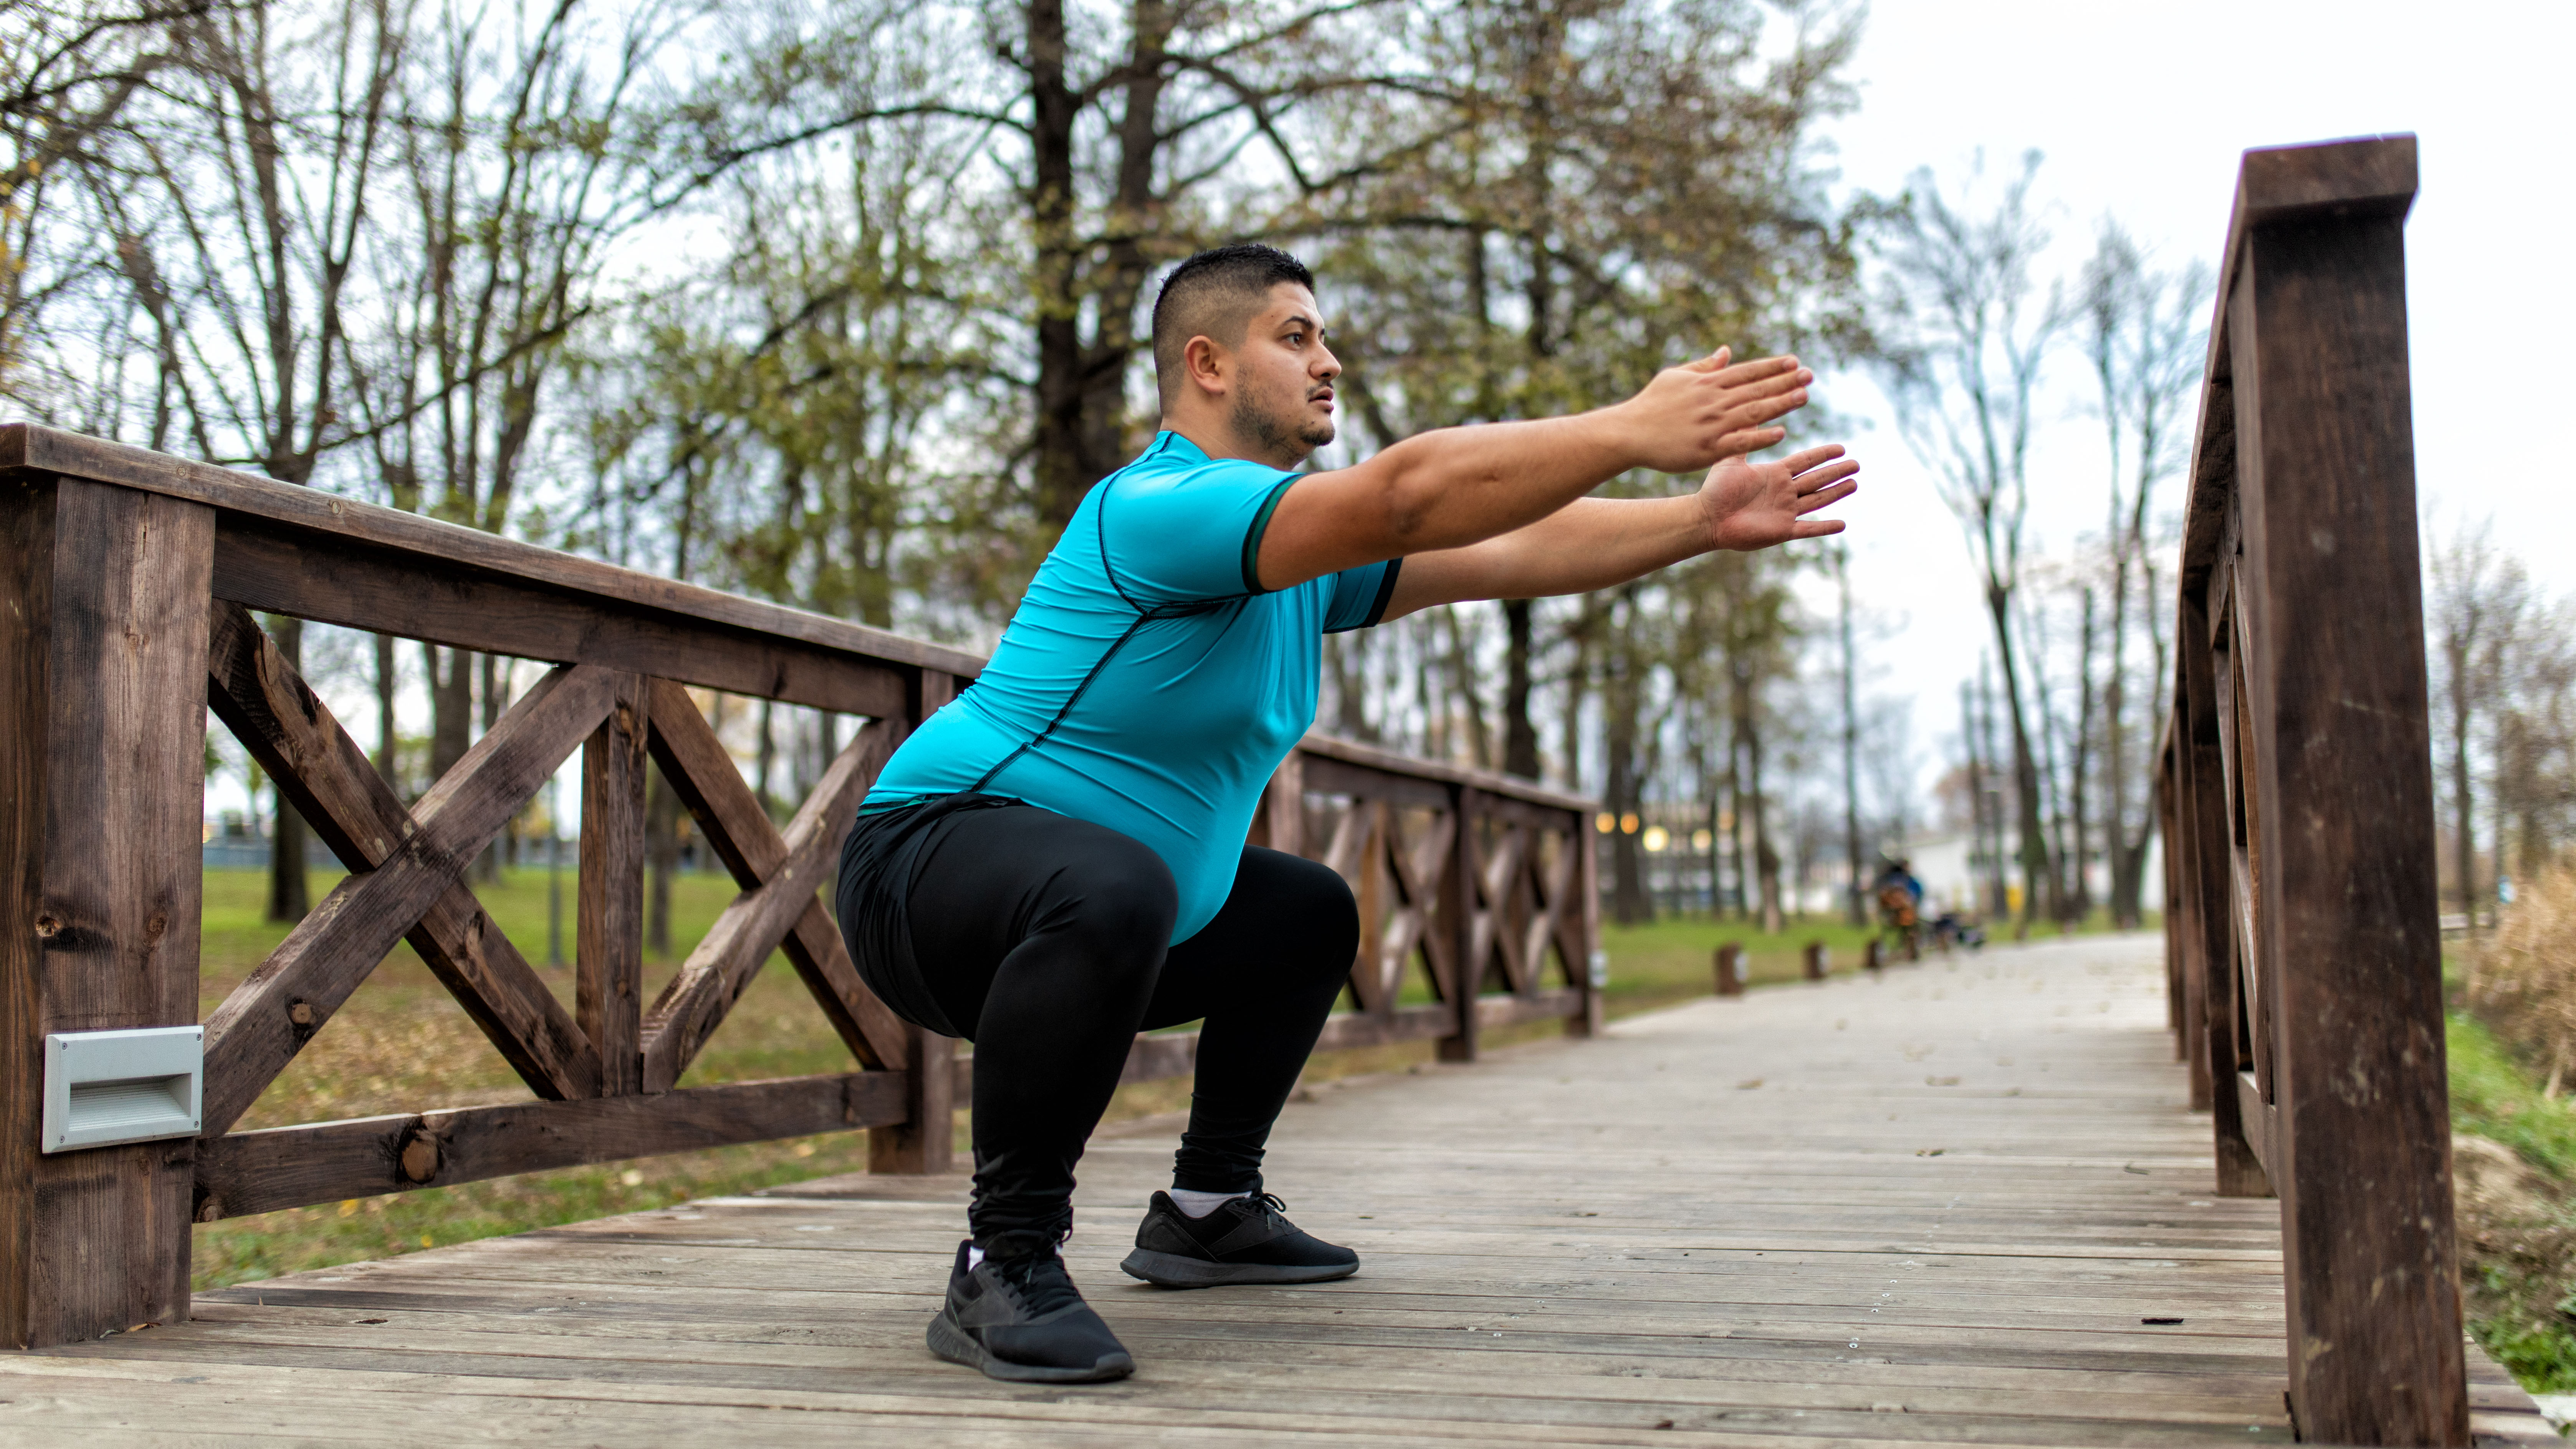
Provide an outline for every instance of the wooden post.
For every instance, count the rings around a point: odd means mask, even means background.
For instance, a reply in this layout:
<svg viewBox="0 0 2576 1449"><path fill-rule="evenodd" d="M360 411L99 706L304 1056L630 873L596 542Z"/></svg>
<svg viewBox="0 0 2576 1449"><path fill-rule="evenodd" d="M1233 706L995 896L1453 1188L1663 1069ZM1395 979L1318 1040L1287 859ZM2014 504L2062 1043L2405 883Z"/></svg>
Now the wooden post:
<svg viewBox="0 0 2576 1449"><path fill-rule="evenodd" d="M46 1033L192 1024L197 1018L202 866L203 720L214 511L200 504L70 478L0 481L0 916L0 1345L40 1348L145 1324L182 1322L188 1314L194 1139L40 1153L39 1126Z"/></svg>
<svg viewBox="0 0 2576 1449"><path fill-rule="evenodd" d="M2246 154L2223 321L2233 386L2238 555L2234 562L2244 698L2237 706L2250 856L2259 863L2253 943L2270 1003L2270 1087L2278 1104L2268 1162L2282 1208L2292 1410L2303 1440L2354 1445L2466 1445L2469 1441L2452 1205L2427 700L2411 433L2402 224L2417 186L2412 136Z"/></svg>
<svg viewBox="0 0 2576 1449"><path fill-rule="evenodd" d="M1810 981L1823 981L1830 971L1829 948L1824 941L1812 941L1803 948L1803 967L1804 979Z"/></svg>
<svg viewBox="0 0 2576 1449"><path fill-rule="evenodd" d="M1884 967L1884 945L1880 938L1872 937L1865 943L1862 964L1864 970L1874 973L1882 971Z"/></svg>
<svg viewBox="0 0 2576 1449"><path fill-rule="evenodd" d="M1481 861L1478 834L1478 791L1462 785L1450 789L1450 807L1455 825L1450 861L1442 883L1438 927L1448 932L1454 966L1456 1024L1454 1033L1437 1039L1437 1059L1446 1063L1475 1061L1479 1044L1478 1003L1488 961L1476 952L1477 934L1475 930ZM1503 914L1505 901L1488 903L1499 918Z"/></svg>
<svg viewBox="0 0 2576 1449"><path fill-rule="evenodd" d="M1605 1023L1605 1004L1595 976L1589 973L1590 959L1602 956L1600 929L1600 896L1598 875L1597 834L1590 819L1578 811L1569 823L1569 847L1578 852L1582 931L1588 972L1582 989L1584 993L1583 1035L1597 1037Z"/></svg>
<svg viewBox="0 0 2576 1449"><path fill-rule="evenodd" d="M620 687L614 707L584 744L581 837L577 889L576 991L578 1023L598 1054L602 1097L632 1096L642 1090L641 1018L642 1014L643 895L648 725L641 681L630 677Z"/></svg>
<svg viewBox="0 0 2576 1449"><path fill-rule="evenodd" d="M956 1040L907 1023L905 1033L907 1119L900 1125L869 1129L869 1171L876 1174L937 1175L953 1170ZM953 699L957 692L956 676L941 670L922 669L912 711L916 726Z"/></svg>
<svg viewBox="0 0 2576 1449"><path fill-rule="evenodd" d="M1743 957L1744 949L1740 942L1726 942L1716 948L1713 961L1716 995L1729 997L1740 996L1744 993L1746 985Z"/></svg>
<svg viewBox="0 0 2576 1449"><path fill-rule="evenodd" d="M1304 759L1300 751L1292 749L1274 774L1266 790L1256 829L1261 838L1259 842L1274 850L1301 855L1305 854Z"/></svg>
<svg viewBox="0 0 2576 1449"><path fill-rule="evenodd" d="M2267 1197L2272 1190L2245 1118L2245 1107L2258 1095L2241 1087L2240 1076L2253 1065L2240 1051L2243 1022L2229 871L2230 839L2214 679L2215 655L2210 646L2210 615L2201 591L2185 586L2178 615L2176 721L2176 832L2167 845L2177 857L2184 917L2179 933L2188 977L2197 984L2204 1011L2199 1051L2210 1077L2217 1192L2225 1196Z"/></svg>

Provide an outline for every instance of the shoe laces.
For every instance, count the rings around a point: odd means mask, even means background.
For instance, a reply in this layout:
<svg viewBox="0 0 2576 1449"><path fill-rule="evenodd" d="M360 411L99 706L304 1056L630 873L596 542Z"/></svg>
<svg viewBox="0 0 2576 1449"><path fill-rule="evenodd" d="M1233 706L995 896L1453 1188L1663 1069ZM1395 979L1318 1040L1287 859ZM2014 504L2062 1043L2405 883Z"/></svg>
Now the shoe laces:
<svg viewBox="0 0 2576 1449"><path fill-rule="evenodd" d="M1257 1191L1240 1200L1246 1212L1257 1210L1268 1216L1284 1216L1287 1205L1282 1199L1266 1191Z"/></svg>
<svg viewBox="0 0 2576 1449"><path fill-rule="evenodd" d="M1078 1290L1072 1283L1060 1257L1051 1250L1005 1260L987 1260L995 1275L1015 1290L1025 1311L1032 1317L1042 1316L1069 1305L1083 1302Z"/></svg>

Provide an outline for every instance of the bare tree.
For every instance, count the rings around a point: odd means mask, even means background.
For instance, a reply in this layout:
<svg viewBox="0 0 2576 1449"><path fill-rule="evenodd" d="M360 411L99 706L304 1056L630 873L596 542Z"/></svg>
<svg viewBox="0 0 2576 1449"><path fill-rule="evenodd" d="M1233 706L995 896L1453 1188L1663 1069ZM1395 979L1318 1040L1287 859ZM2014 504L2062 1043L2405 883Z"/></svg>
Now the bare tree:
<svg viewBox="0 0 2576 1449"><path fill-rule="evenodd" d="M1982 586L2001 672L2011 738L2024 888L2023 925L2062 912L2050 866L2036 747L2025 698L2025 661L2015 639L2014 604L2021 577L2028 498L2027 463L2036 388L2044 361L2069 316L2053 287L2042 297L2033 269L2050 238L2030 199L2041 154L2032 150L1991 208L1973 214L1946 201L1927 170L1916 174L1906 203L1890 212L1879 248L1885 272L1880 294L1884 382L1904 438L1938 478L1944 499L1962 525ZM1972 188L1984 178L1982 154L1968 177Z"/></svg>
<svg viewBox="0 0 2576 1449"><path fill-rule="evenodd" d="M2460 527L2435 550L2429 566L2431 629L2441 666L2442 699L2448 718L2447 761L2453 820L2454 885L2471 935L2479 931L2479 908L2489 897L2480 889L2474 759L2480 727L2494 728L2506 661L2514 655L2516 634L2529 602L2529 583L2521 562L2494 547L2488 522Z"/></svg>
<svg viewBox="0 0 2576 1449"><path fill-rule="evenodd" d="M1846 916L1853 925L1865 925L1869 919L1860 816L1859 740L1861 731L1857 698L1857 657L1855 648L1848 543L1836 543L1826 549L1837 587L1840 654L1839 691L1840 696L1844 851L1846 864Z"/></svg>
<svg viewBox="0 0 2576 1449"><path fill-rule="evenodd" d="M2172 272L2150 268L2143 253L2116 224L2105 221L2084 275L2082 307L2086 350L2094 371L2109 448L2110 471L2105 549L2110 561L2108 659L2103 688L2104 835L2114 923L2129 928L2140 921L2143 878L2158 815L2146 798L2165 697L2167 653L2150 531L2157 489L2184 467L2207 344L2206 319L2213 287L2209 270L2197 261ZM2130 654L2133 596L2150 645L2145 687L2132 708Z"/></svg>
<svg viewBox="0 0 2576 1449"><path fill-rule="evenodd" d="M370 197L394 129L391 110L407 38L408 14L398 0L350 0L309 13L254 0L175 17L168 33L186 80L165 88L173 107L134 135L114 165L133 180L109 202L117 261L157 334L156 445L170 429L160 421L174 402L194 449L211 461L252 465L282 483L308 484L325 452L347 438L353 368L350 313L359 252L370 236ZM297 921L309 910L304 823L281 793L275 813L268 912L271 920ZM290 665L301 660L302 622L280 615L268 625Z"/></svg>

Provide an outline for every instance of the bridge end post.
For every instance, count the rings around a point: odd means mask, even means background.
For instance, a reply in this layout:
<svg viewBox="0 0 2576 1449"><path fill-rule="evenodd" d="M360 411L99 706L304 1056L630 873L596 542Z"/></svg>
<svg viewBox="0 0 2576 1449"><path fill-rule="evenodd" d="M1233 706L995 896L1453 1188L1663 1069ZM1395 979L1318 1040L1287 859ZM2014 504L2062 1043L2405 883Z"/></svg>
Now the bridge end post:
<svg viewBox="0 0 2576 1449"><path fill-rule="evenodd" d="M42 1152L41 1118L48 1033L191 1025L197 1021L205 699L214 512L203 504L66 477L22 474L0 480L0 871L0 1241L0 1345L37 1348L188 1317L194 1137Z"/></svg>
<svg viewBox="0 0 2576 1449"><path fill-rule="evenodd" d="M1477 929L1480 906L1491 910L1491 921L1502 922L1507 915L1507 900L1482 902L1479 881L1481 862L1478 792L1471 786L1451 785L1448 806L1454 826L1449 859L1441 883L1437 919L1445 923L1450 944L1456 1030L1435 1040L1436 1060L1451 1063L1473 1062L1480 1048L1479 1000L1489 964L1479 936L1491 937Z"/></svg>
<svg viewBox="0 0 2576 1449"><path fill-rule="evenodd" d="M2412 136L2247 153L2220 319L2232 391L2234 484L2208 593L2220 735L2228 750L2233 864L2246 880L2229 928L2243 938L2254 1077L2216 1084L2222 1100L2236 1086L2282 1207L2291 1404L2302 1439L2340 1444L2466 1446L2470 1441L2453 1220L2432 791L2408 371L2403 222L2417 185Z"/></svg>

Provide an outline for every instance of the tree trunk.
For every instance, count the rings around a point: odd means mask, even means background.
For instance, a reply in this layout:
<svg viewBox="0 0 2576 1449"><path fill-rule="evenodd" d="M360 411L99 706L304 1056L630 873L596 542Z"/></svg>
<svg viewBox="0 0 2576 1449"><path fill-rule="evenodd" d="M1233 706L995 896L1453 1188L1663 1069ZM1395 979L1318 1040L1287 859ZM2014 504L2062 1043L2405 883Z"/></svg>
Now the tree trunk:
<svg viewBox="0 0 2576 1449"><path fill-rule="evenodd" d="M1643 702L1636 650L1620 624L1614 621L1604 672L1606 806L1616 819L1612 838L1614 918L1624 926L1652 920L1653 904L1645 888L1640 848L1642 783L1638 771L1639 717ZM1625 605L1633 627L1634 600Z"/></svg>
<svg viewBox="0 0 2576 1449"><path fill-rule="evenodd" d="M498 655L480 655L481 691L481 732L488 734L497 723L507 703L506 672ZM515 814L480 856L474 873L479 882L499 884L504 860L515 861L518 824Z"/></svg>
<svg viewBox="0 0 2576 1449"><path fill-rule="evenodd" d="M1455 605L1449 605L1440 610L1450 638L1449 661L1450 685L1462 708L1472 764L1481 769L1492 769L1494 764L1491 742L1480 692L1476 685L1475 669L1463 623Z"/></svg>
<svg viewBox="0 0 2576 1449"><path fill-rule="evenodd" d="M2065 867L2068 878L2067 918L2071 924L2080 924L2091 915L2092 901L2086 873L2087 850L2090 839L2087 784L2091 766L2090 745L2093 736L2095 700L2092 662L2096 641L2095 597L2090 587L2083 591L2083 608L2079 643L2078 714L2070 746L2068 797L2072 840Z"/></svg>
<svg viewBox="0 0 2576 1449"><path fill-rule="evenodd" d="M653 955L667 960L672 954L671 913L673 879L679 862L679 837L680 803L675 791L669 786L657 764L649 767L650 781L646 819L648 879L646 911L646 950Z"/></svg>
<svg viewBox="0 0 2576 1449"><path fill-rule="evenodd" d="M379 633L373 637L378 732L379 742L374 761L375 767L388 786L400 795L399 744L396 711L398 672L395 636Z"/></svg>
<svg viewBox="0 0 2576 1449"><path fill-rule="evenodd" d="M1541 776L1541 763L1538 740L1530 714L1532 686L1533 601L1524 599L1501 601L1507 632L1506 675L1503 708L1504 743L1502 769L1507 774L1535 781Z"/></svg>
<svg viewBox="0 0 2576 1449"><path fill-rule="evenodd" d="M266 918L273 923L299 923L310 911L310 900L305 861L309 829L282 788L276 790ZM269 618L268 630L286 664L301 673L302 619L281 615Z"/></svg>
<svg viewBox="0 0 2576 1449"><path fill-rule="evenodd" d="M1847 873L1845 894L1847 919L1853 926L1864 926L1868 920L1859 815L1859 790L1857 777L1858 731L1856 704L1856 658L1853 630L1847 547L1833 553L1839 596L1839 629L1842 652L1841 702L1843 717L1844 830Z"/></svg>
<svg viewBox="0 0 2576 1449"><path fill-rule="evenodd" d="M2037 762L2026 723L2010 620L2011 590L1989 585L1988 604L1999 655L2012 740L2019 821L2019 858L2023 873L2024 899L2017 935L2025 935L2041 915L2043 890L2049 875L2049 850L2042 816ZM2055 901L2046 902L2053 916Z"/></svg>
<svg viewBox="0 0 2576 1449"><path fill-rule="evenodd" d="M1757 702L1752 699L1753 689L1739 689L1736 727L1744 743L1746 768L1745 795L1739 803L1739 818L1749 817L1754 851L1753 863L1757 877L1761 930L1772 935L1784 930L1779 857L1768 832L1766 792L1763 774L1763 753Z"/></svg>
<svg viewBox="0 0 2576 1449"><path fill-rule="evenodd" d="M1104 246L1096 267L1085 271L1093 241L1081 233L1077 184L1077 133L1086 96L1068 69L1070 41L1064 0L1032 0L1025 13L1032 171L1027 197L1033 227L1036 355L1035 494L1041 522L1060 530L1091 486L1125 460L1125 378L1135 351L1134 313L1154 261L1145 239L1158 234L1161 205L1153 190L1157 154L1166 137L1159 126L1159 96L1168 82L1165 48L1175 17L1168 0L1134 0L1130 10L1131 55L1119 83L1124 108L1116 132L1120 151ZM1086 346L1081 330L1088 311L1095 338Z"/></svg>
<svg viewBox="0 0 2576 1449"><path fill-rule="evenodd" d="M2469 754L2471 714L2468 688L2461 672L2468 668L2464 657L2453 662L2453 732L2451 768L2454 809L2455 864L2458 892L2468 932L2473 938L2478 932L2477 868L2473 827L2473 801Z"/></svg>
<svg viewBox="0 0 2576 1449"><path fill-rule="evenodd" d="M439 780L461 759L470 746L472 695L472 653L422 644L429 676L433 718L429 783Z"/></svg>
<svg viewBox="0 0 2576 1449"><path fill-rule="evenodd" d="M756 762L755 793L764 811L776 820L780 812L773 788L773 775L776 753L774 726L775 700L763 699L761 707Z"/></svg>

